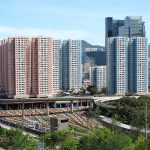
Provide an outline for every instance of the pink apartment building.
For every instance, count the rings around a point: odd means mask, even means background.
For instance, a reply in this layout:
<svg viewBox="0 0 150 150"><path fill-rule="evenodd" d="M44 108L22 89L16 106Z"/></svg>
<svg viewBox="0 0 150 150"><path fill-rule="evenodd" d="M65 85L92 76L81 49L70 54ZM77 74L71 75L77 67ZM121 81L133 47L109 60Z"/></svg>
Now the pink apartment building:
<svg viewBox="0 0 150 150"><path fill-rule="evenodd" d="M29 38L23 37L10 37L8 38L0 41L0 90L6 91L5 92L9 98L26 98L30 96L35 97L47 97L48 95L52 95L57 93L61 87L61 82L60 84L61 76L60 77L61 70L60 64L61 56L61 47L62 45L60 40L53 40L52 38L48 37L41 37L31 38L31 41Z"/></svg>
<svg viewBox="0 0 150 150"><path fill-rule="evenodd" d="M31 95L35 96L36 97L45 97L49 95L53 95L53 42L52 38L46 37L38 37L36 38L32 38L31 43Z"/></svg>
<svg viewBox="0 0 150 150"><path fill-rule="evenodd" d="M0 75L1 73L0 79L0 83L1 87L5 92L9 98L20 98L29 97L30 93L30 69L30 42L29 38L23 37L14 37L12 38L8 37L10 38L1 41L0 46Z"/></svg>
<svg viewBox="0 0 150 150"><path fill-rule="evenodd" d="M8 72L8 66L7 64L8 56L7 52L8 54L7 49L8 45L7 40L3 40L2 42L1 40L0 53L0 62L1 60L0 65L1 63L0 68L0 81L1 89L7 93L8 93L8 78L7 80ZM4 77L3 75L4 73Z"/></svg>

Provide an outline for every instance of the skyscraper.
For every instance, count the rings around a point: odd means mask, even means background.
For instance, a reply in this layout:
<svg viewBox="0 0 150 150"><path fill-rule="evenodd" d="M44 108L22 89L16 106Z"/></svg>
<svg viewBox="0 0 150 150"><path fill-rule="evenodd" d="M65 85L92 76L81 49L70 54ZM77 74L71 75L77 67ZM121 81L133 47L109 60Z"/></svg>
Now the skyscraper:
<svg viewBox="0 0 150 150"><path fill-rule="evenodd" d="M70 76L69 71L69 41L65 40L63 41L62 52L62 89L65 90L69 90L69 81L70 83L69 78L69 74Z"/></svg>
<svg viewBox="0 0 150 150"><path fill-rule="evenodd" d="M107 42L107 38L112 37L120 36L122 37L126 36L124 37L145 37L145 24L143 23L146 23L142 21L142 17L140 16L128 16L124 19L126 20L118 20L114 19L111 17L106 17L105 20L105 42Z"/></svg>
<svg viewBox="0 0 150 150"><path fill-rule="evenodd" d="M147 87L148 89L148 84L147 86L148 80L148 71L147 66L148 68L148 63L147 40L145 37L145 26L143 20L142 22L142 17L138 16L127 16L124 21L123 19L120 25L114 23L119 21L118 20L114 20L110 17L106 18L105 22L106 24L106 36L105 34L106 39L105 43L107 59L107 91L110 93L115 93L119 94L128 92L141 93L148 92Z"/></svg>
<svg viewBox="0 0 150 150"><path fill-rule="evenodd" d="M62 88L62 42L61 40L53 39L53 91L55 94L59 92Z"/></svg>
<svg viewBox="0 0 150 150"><path fill-rule="evenodd" d="M40 97L44 97L48 95L52 95L53 93L53 42L52 38L46 37L38 37L36 38L32 38L31 45L31 77L32 81L31 88L31 93L33 96Z"/></svg>
<svg viewBox="0 0 150 150"><path fill-rule="evenodd" d="M119 27L119 36L132 37L145 37L145 27L144 23L146 23L142 21L142 17L140 16L128 16L125 18L125 22L124 25Z"/></svg>
<svg viewBox="0 0 150 150"><path fill-rule="evenodd" d="M122 37L110 37L112 38L108 38L107 53L107 91L110 93L120 94L124 94L130 92L136 93L140 94L149 92L148 91L148 52L147 39L144 37L136 37L132 38Z"/></svg>
<svg viewBox="0 0 150 150"><path fill-rule="evenodd" d="M81 88L82 84L82 45L80 40L68 40L63 42L62 55L62 64L63 66L62 71L63 75L62 79L63 81L62 86L64 90L79 89Z"/></svg>
<svg viewBox="0 0 150 150"><path fill-rule="evenodd" d="M148 47L147 38L143 37L135 37L130 39L129 56L129 92L140 93L148 92Z"/></svg>
<svg viewBox="0 0 150 150"><path fill-rule="evenodd" d="M107 38L112 37L118 36L119 34L119 27L124 26L124 22L126 21L122 20L117 20L112 18L114 17L106 17L105 20L105 43L107 40Z"/></svg>
<svg viewBox="0 0 150 150"><path fill-rule="evenodd" d="M124 94L124 93L128 92L128 38L124 37L109 37L107 43L107 89L108 93Z"/></svg>
<svg viewBox="0 0 150 150"><path fill-rule="evenodd" d="M29 38L25 37L8 37L10 38L1 41L0 51L1 59L1 82L1 86L9 98L29 97L30 93L30 80L31 82L30 73L30 43Z"/></svg>

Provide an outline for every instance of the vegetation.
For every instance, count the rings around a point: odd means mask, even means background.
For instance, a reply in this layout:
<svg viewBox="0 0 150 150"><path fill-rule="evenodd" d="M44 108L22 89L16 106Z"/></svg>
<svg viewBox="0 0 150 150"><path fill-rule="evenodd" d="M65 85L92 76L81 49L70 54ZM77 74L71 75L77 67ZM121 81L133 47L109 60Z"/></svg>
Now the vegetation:
<svg viewBox="0 0 150 150"><path fill-rule="evenodd" d="M15 129L8 130L0 127L0 146L6 149L13 150L36 150L37 148L37 142L34 138L27 134L28 135L24 135L22 131L19 129L13 130Z"/></svg>
<svg viewBox="0 0 150 150"><path fill-rule="evenodd" d="M73 125L69 125L69 130L50 132L52 133L47 133L39 137L39 139L35 139L28 135L24 135L20 129L15 130L13 129L9 130L0 128L0 146L6 149L13 150L36 150L38 141L43 142L44 140L46 150L104 150L145 150L147 144L147 149L150 149L150 136L145 142L145 137L138 132L136 133L129 132L125 132L120 129L117 129L117 127L112 125L112 128L108 129L109 128L93 128L92 123L99 119L99 114L105 115L109 117L113 117L125 123L141 128L145 128L145 119L143 119L145 116L145 105L148 104L148 123L150 126L150 97L143 96L137 99L133 97L125 97L117 101L112 101L107 103L107 104L115 107L100 108L102 109L100 111L97 107L93 110L89 110L87 113L88 118L91 123L91 129L93 130L89 130ZM42 119L46 120L49 118L45 117Z"/></svg>
<svg viewBox="0 0 150 150"><path fill-rule="evenodd" d="M91 95L94 95L98 93L98 91L96 87L94 86L89 86L87 89L87 91L89 91Z"/></svg>
<svg viewBox="0 0 150 150"><path fill-rule="evenodd" d="M46 148L47 150L51 149L66 150L145 150L145 140L143 136L134 137L134 138L130 135L121 131L117 130L113 130L105 128L99 128L92 131L93 132L88 132L81 137L79 138L74 137L73 133L69 131L56 131L52 133L45 134L41 139L45 139L44 140L46 144ZM147 147L149 150L150 146L150 142L149 141Z"/></svg>
<svg viewBox="0 0 150 150"><path fill-rule="evenodd" d="M97 88L98 87L93 86L89 86L88 85L87 90L90 94L90 95L99 96L105 96L106 92L106 88L102 88L99 92Z"/></svg>
<svg viewBox="0 0 150 150"><path fill-rule="evenodd" d="M73 125L70 124L69 126L69 130L72 131L83 133L87 133L87 130L84 128L83 128Z"/></svg>
<svg viewBox="0 0 150 150"><path fill-rule="evenodd" d="M45 149L48 150L94 150L92 149L101 150L145 150L146 143L144 137L140 135L141 136L131 136L130 134L122 132L123 131L114 128L110 129L106 128L101 128L93 129L92 131L88 131L79 127L75 126L70 126L68 130L61 131L57 131L50 133L45 134L40 137L39 139L40 141L45 143ZM9 130L1 128L0 129L0 146L6 149L13 150L36 150L37 148L37 141L32 137L28 135L23 135L22 131L18 129L16 130ZM150 140L148 137L147 145L147 149L150 149ZM73 134L77 132L82 133L80 136L75 136L77 135Z"/></svg>
<svg viewBox="0 0 150 150"><path fill-rule="evenodd" d="M78 144L78 140L74 138L72 133L69 131L54 131L56 132L48 133L46 134L41 137L41 142L43 139L46 145L46 149L50 150L49 149L51 148L52 149L69 150L77 150Z"/></svg>
<svg viewBox="0 0 150 150"><path fill-rule="evenodd" d="M133 97L125 97L120 99L120 100L107 103L108 105L112 105L116 107L112 109L108 109L102 108L101 114L109 117L113 117L118 120L127 124L129 124L133 126L135 126L139 128L145 128L145 107L147 103L148 107L147 111L148 117L147 117L149 128L150 126L150 97L144 96L142 96L137 99Z"/></svg>

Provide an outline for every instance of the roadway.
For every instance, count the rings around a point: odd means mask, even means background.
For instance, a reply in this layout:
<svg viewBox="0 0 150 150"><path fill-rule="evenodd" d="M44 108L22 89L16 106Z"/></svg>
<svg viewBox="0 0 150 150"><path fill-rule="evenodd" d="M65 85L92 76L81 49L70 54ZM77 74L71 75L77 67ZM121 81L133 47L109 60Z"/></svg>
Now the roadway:
<svg viewBox="0 0 150 150"><path fill-rule="evenodd" d="M107 126L111 126L112 124L116 125L116 126L121 128L125 130L137 130L137 128L123 123L110 118L103 116L100 115L99 117L101 122L102 123ZM111 106L104 103L110 101L115 101L120 99L124 97L122 96L113 96L111 97L94 97L93 100L94 98L94 103L98 106L100 106L108 108ZM145 129L143 129L141 130L139 131L144 134L146 132ZM131 97L139 98L139 96L133 96ZM150 134L150 130L148 130L147 133Z"/></svg>

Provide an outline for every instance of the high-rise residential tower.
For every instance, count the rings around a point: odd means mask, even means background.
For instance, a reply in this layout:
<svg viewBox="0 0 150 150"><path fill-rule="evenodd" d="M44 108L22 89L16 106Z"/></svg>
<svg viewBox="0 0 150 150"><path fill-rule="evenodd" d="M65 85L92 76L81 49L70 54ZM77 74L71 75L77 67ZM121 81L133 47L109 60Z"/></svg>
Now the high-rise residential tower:
<svg viewBox="0 0 150 150"><path fill-rule="evenodd" d="M108 93L124 94L124 93L128 92L128 47L129 41L128 43L128 38L124 37L110 37L112 38L108 38L107 45L107 89Z"/></svg>
<svg viewBox="0 0 150 150"><path fill-rule="evenodd" d="M148 45L147 38L143 37L135 37L130 39L129 56L129 92L139 93L143 93L148 92Z"/></svg>
<svg viewBox="0 0 150 150"><path fill-rule="evenodd" d="M32 38L31 45L31 77L32 81L31 88L31 94L37 97L45 97L53 94L53 42L52 38L46 37L38 37L36 38Z"/></svg>
<svg viewBox="0 0 150 150"><path fill-rule="evenodd" d="M69 40L69 75L70 73L69 78L69 82L70 80L69 87L71 89L80 89L82 86L82 45L80 40Z"/></svg>
<svg viewBox="0 0 150 150"><path fill-rule="evenodd" d="M148 65L147 39L145 37L145 25L143 21L141 16L128 16L125 18L126 19L121 21L121 24L114 24L120 20L113 20L113 18L109 17L107 17L105 21L106 27L106 31L105 35L106 39L105 43L107 59L107 91L110 93L122 94L127 92L142 93L148 92L147 87L148 89L148 84L147 86L148 80L148 67L147 63ZM142 70L140 69L143 68Z"/></svg>
<svg viewBox="0 0 150 150"><path fill-rule="evenodd" d="M107 89L108 93L117 94L124 94L129 92L136 93L140 94L149 92L148 91L148 52L147 39L144 37L136 37L132 38L122 37L110 37L112 38L108 38L107 53Z"/></svg>
<svg viewBox="0 0 150 150"><path fill-rule="evenodd" d="M62 42L61 40L53 39L53 93L55 93L55 94L59 92L61 89L62 91Z"/></svg>
<svg viewBox="0 0 150 150"><path fill-rule="evenodd" d="M75 89L79 90L82 86L82 45L80 40L68 40L63 42L62 55L62 67L63 65L62 72L63 73L62 76L63 76L62 79L63 80L62 83L63 90L68 90Z"/></svg>
<svg viewBox="0 0 150 150"><path fill-rule="evenodd" d="M69 90L69 81L70 83L69 78L69 74L70 76L69 71L69 41L65 40L63 41L62 52L62 89L65 90Z"/></svg>
<svg viewBox="0 0 150 150"><path fill-rule="evenodd" d="M2 88L5 92L9 98L20 98L29 97L30 93L30 80L31 82L30 73L30 43L29 38L25 37L12 37L14 38L9 38L5 40L1 41L0 51L1 59L1 83Z"/></svg>
<svg viewBox="0 0 150 150"><path fill-rule="evenodd" d="M94 66L96 67L91 67L90 70L90 78L91 84L92 86L96 86L98 91L100 91L104 88L106 88L106 66Z"/></svg>

